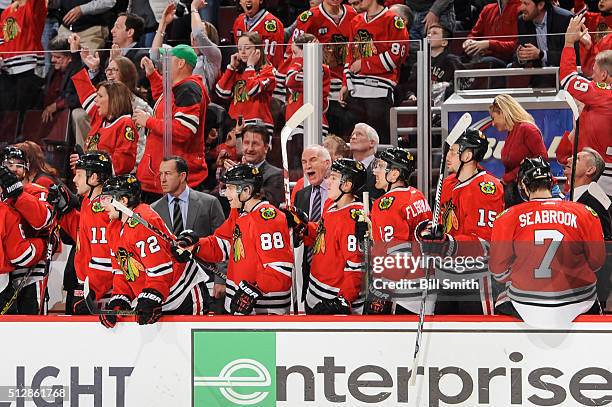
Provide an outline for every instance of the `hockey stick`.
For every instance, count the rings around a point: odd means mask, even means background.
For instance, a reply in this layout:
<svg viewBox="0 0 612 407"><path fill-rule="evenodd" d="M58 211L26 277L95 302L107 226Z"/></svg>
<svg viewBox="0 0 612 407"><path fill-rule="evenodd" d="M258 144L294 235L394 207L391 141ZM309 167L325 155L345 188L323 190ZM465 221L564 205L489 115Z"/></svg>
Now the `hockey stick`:
<svg viewBox="0 0 612 407"><path fill-rule="evenodd" d="M53 235L57 232L59 228L59 224L56 224L50 232L47 244L45 260L44 273L41 294L41 305L39 315L46 315L48 312L48 308L46 292L49 278L50 270L50 265L52 260L53 252ZM57 244L61 244L59 240ZM51 214L54 216L54 213ZM59 236L56 237L59 239Z"/></svg>
<svg viewBox="0 0 612 407"><path fill-rule="evenodd" d="M369 299L370 290L369 288L371 281L371 253L372 231L372 224L370 219L369 206L369 192L364 190L363 195L363 217L362 221L366 222L368 226L368 229L362 243L363 245L363 250L365 274L365 290L364 311L366 307Z"/></svg>
<svg viewBox="0 0 612 407"><path fill-rule="evenodd" d="M313 113L314 109L313 105L309 103L305 103L290 117L281 131L281 148L283 168L283 174L285 201L286 208L290 208L291 204L289 178L287 144L294 129ZM292 275L291 302L294 307L294 312L298 314L298 303L297 280L295 266L294 264ZM289 239L291 244L293 239Z"/></svg>
<svg viewBox="0 0 612 407"><path fill-rule="evenodd" d="M293 130L315 111L312 104L306 103L297 110L286 123L281 132L281 147L283 167L283 172L285 196L285 203L289 208L290 204L290 193L289 182L288 161L287 144Z"/></svg>
<svg viewBox="0 0 612 407"><path fill-rule="evenodd" d="M573 202L574 194L575 177L576 169L576 165L578 150L579 123L579 110L576 103L574 99L568 91L564 91L564 97L572 112L575 125L574 139L573 143L572 164L570 180L570 196L569 200Z"/></svg>
<svg viewBox="0 0 612 407"><path fill-rule="evenodd" d="M84 284L84 300L87 307L91 315L107 315L126 316L130 316L138 314L135 310L116 310L102 309L98 308L93 299L89 294L90 293L89 282L89 278L86 276Z"/></svg>
<svg viewBox="0 0 612 407"><path fill-rule="evenodd" d="M175 239L174 239L163 232L156 227L150 224L139 215L115 199L113 199L112 202L113 207L124 214L129 218L131 217L146 228L160 237L167 243L171 244L175 242ZM193 260L207 272L209 272L225 280L228 277L212 266L200 260L192 253L186 250L184 250L190 254L190 260Z"/></svg>
<svg viewBox="0 0 612 407"><path fill-rule="evenodd" d="M439 171L439 176L437 184L434 205L434 210L432 224L436 226L439 222L440 212L440 204L442 188L444 176L445 163L449 148L455 143L464 131L468 129L472 122L472 118L469 113L465 113L458 121L448 135L442 147L442 154ZM420 349L420 345L423 329L426 303L428 292L431 269L429 266L425 269L425 279L427 283L423 291L421 301L419 312L419 317L415 342L411 376L410 379L410 385L413 386L416 384L416 380L418 365L418 360Z"/></svg>

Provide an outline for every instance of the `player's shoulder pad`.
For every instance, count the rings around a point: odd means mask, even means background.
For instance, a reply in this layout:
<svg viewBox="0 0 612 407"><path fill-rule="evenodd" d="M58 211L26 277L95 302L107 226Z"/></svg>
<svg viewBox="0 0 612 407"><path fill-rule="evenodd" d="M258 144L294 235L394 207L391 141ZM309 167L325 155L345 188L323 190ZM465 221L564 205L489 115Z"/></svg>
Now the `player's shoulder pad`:
<svg viewBox="0 0 612 407"><path fill-rule="evenodd" d="M393 204L396 198L393 196L384 196L379 199L378 204L378 208L381 210L388 210Z"/></svg>
<svg viewBox="0 0 612 407"><path fill-rule="evenodd" d="M596 211L589 206L588 205L584 205L584 207L587 211L588 212L596 218L600 218L599 217Z"/></svg>
<svg viewBox="0 0 612 407"><path fill-rule="evenodd" d="M303 12L298 16L298 20L303 23L307 22L313 15L313 12L310 10L308 10Z"/></svg>
<svg viewBox="0 0 612 407"><path fill-rule="evenodd" d="M276 32L278 29L278 25L276 19L272 18L271 18L264 20L264 29L268 32Z"/></svg>
<svg viewBox="0 0 612 407"><path fill-rule="evenodd" d="M478 185L480 192L485 195L493 195L497 193L498 188L495 182L491 180L484 180L480 182L479 181Z"/></svg>
<svg viewBox="0 0 612 407"><path fill-rule="evenodd" d="M127 222L127 225L131 228L136 228L139 224L138 220L137 220L133 218L129 218Z"/></svg>
<svg viewBox="0 0 612 407"><path fill-rule="evenodd" d="M95 199L92 202L90 207L92 212L95 213L101 213L105 211L105 210L101 203L99 199Z"/></svg>
<svg viewBox="0 0 612 407"><path fill-rule="evenodd" d="M201 86L193 80L188 80L184 82L173 88L173 94L175 103L177 107L184 107L191 106L195 104L199 104L202 100L203 95Z"/></svg>
<svg viewBox="0 0 612 407"><path fill-rule="evenodd" d="M44 191L47 189L44 186L34 182L33 182L28 185L30 185L35 189L39 191Z"/></svg>
<svg viewBox="0 0 612 407"><path fill-rule="evenodd" d="M269 221L275 219L278 215L278 211L272 206L264 206L259 209L259 217L265 221Z"/></svg>

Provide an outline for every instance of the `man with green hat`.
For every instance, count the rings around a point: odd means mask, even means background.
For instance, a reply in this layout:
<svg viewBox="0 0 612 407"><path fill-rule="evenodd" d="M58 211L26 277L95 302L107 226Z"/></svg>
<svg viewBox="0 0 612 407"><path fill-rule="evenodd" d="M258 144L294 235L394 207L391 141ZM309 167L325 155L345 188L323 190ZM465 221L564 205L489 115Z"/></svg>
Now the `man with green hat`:
<svg viewBox="0 0 612 407"><path fill-rule="evenodd" d="M187 161L190 176L189 183L190 187L197 190L207 177L208 171L204 155L204 129L206 109L209 102L209 97L201 77L192 73L197 61L197 55L191 46L182 44L174 47L169 50L171 57L170 64L173 96L172 115L172 150L167 154L181 156ZM142 195L143 201L150 203L158 199L162 196L160 180L156 173L164 155L163 136L165 127L164 120L164 101L162 76L156 71L152 61L147 56L142 59L142 65L150 82L153 96L156 100L153 116L136 109L132 118L138 126L146 128L149 132L144 153L136 174L142 185Z"/></svg>

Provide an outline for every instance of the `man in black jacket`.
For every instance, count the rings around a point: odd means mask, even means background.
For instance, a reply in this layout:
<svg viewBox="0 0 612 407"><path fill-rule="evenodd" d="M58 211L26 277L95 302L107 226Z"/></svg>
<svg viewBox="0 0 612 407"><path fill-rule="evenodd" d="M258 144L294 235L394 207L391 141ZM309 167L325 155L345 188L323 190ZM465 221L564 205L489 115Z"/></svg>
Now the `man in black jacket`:
<svg viewBox="0 0 612 407"><path fill-rule="evenodd" d="M573 15L568 11L552 5L551 0L522 0L519 8L518 27L518 38L516 51L514 57L515 63L522 67L545 67L549 66L558 67L560 63L561 53L564 46L564 34ZM551 82L554 87L554 78L542 77L531 84L535 85L548 86ZM578 47L576 47L576 55L578 56Z"/></svg>

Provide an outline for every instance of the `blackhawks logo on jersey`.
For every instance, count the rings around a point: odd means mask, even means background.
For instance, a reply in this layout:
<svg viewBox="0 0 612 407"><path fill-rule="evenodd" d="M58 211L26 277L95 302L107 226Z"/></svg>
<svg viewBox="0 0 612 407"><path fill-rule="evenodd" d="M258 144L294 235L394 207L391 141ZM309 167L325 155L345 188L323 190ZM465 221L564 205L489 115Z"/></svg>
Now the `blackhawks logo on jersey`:
<svg viewBox="0 0 612 407"><path fill-rule="evenodd" d="M124 138L125 137L128 141L133 142L135 139L135 135L134 130L130 127L129 126L125 128Z"/></svg>
<svg viewBox="0 0 612 407"><path fill-rule="evenodd" d="M405 23L403 19L398 16L394 16L394 27L399 30L404 29L405 27Z"/></svg>
<svg viewBox="0 0 612 407"><path fill-rule="evenodd" d="M593 38L594 42L598 42L603 39L606 35L612 31L612 27L608 27L608 26L605 21L606 20L602 20L597 26L595 31L593 35L595 37Z"/></svg>
<svg viewBox="0 0 612 407"><path fill-rule="evenodd" d="M392 205L395 199L395 197L389 196L390 197L385 197L381 198L380 202L379 202L378 206L380 210L385 210L389 209Z"/></svg>
<svg viewBox="0 0 612 407"><path fill-rule="evenodd" d="M293 103L298 102L301 94L300 92L294 92L290 91L289 103Z"/></svg>
<svg viewBox="0 0 612 407"><path fill-rule="evenodd" d="M495 194L496 190L496 187L493 181L484 181L480 183L479 182L480 189L482 193L487 195L491 195Z"/></svg>
<svg viewBox="0 0 612 407"><path fill-rule="evenodd" d="M277 30L277 24L275 20L268 20L264 23L264 27L266 31L271 32L276 32Z"/></svg>
<svg viewBox="0 0 612 407"><path fill-rule="evenodd" d="M592 208L587 205L585 205L585 207L593 216L597 218L599 217L598 215Z"/></svg>
<svg viewBox="0 0 612 407"><path fill-rule="evenodd" d="M351 209L350 212L350 217L355 221L356 221L365 216L363 210L361 209Z"/></svg>
<svg viewBox="0 0 612 407"><path fill-rule="evenodd" d="M339 66L343 66L345 63L348 50L346 42L348 42L348 38L340 34L332 34L331 38L329 43L324 45L323 62L331 68Z"/></svg>
<svg viewBox="0 0 612 407"><path fill-rule="evenodd" d="M120 268L124 275L127 281L135 281L139 277L140 273L144 271L144 266L139 262L133 258L133 255L123 248L119 248L115 256Z"/></svg>
<svg viewBox="0 0 612 407"><path fill-rule="evenodd" d="M104 212L105 209L99 201L97 201L93 203L91 207L93 213L99 213Z"/></svg>
<svg viewBox="0 0 612 407"><path fill-rule="evenodd" d="M95 150L98 148L98 144L100 140L100 135L101 134L97 133L93 135L88 137L86 143L86 150Z"/></svg>
<svg viewBox="0 0 612 407"><path fill-rule="evenodd" d="M456 207L450 200L443 204L441 208L442 216L442 221L443 229L445 233L450 233L451 229L458 230L459 228L459 222L455 212Z"/></svg>
<svg viewBox="0 0 612 407"><path fill-rule="evenodd" d="M236 263L245 257L245 253L244 246L242 240L242 234L240 229L238 225L235 225L232 238L233 242L233 259L235 263Z"/></svg>
<svg viewBox="0 0 612 407"><path fill-rule="evenodd" d="M10 41L16 38L20 32L20 28L17 22L13 17L9 17L5 22L2 28L4 42Z"/></svg>
<svg viewBox="0 0 612 407"><path fill-rule="evenodd" d="M361 29L357 31L357 32L353 41L358 43L355 47L355 51L353 55L355 59L366 58L371 56L375 54L373 44L373 38L371 34L366 30Z"/></svg>
<svg viewBox="0 0 612 407"><path fill-rule="evenodd" d="M597 88L604 90L612 90L612 85L604 82L596 82L595 84Z"/></svg>
<svg viewBox="0 0 612 407"><path fill-rule="evenodd" d="M270 220L275 218L277 214L274 208L261 208L260 210L260 214L263 220Z"/></svg>
<svg viewBox="0 0 612 407"><path fill-rule="evenodd" d="M316 234L316 238L315 243L313 247L313 255L321 253L321 254L325 253L325 236L326 230L323 223L323 219L320 219L317 227Z"/></svg>
<svg viewBox="0 0 612 407"><path fill-rule="evenodd" d="M127 225L132 228L134 228L139 224L138 220L137 220L133 218L129 218L127 222Z"/></svg>
<svg viewBox="0 0 612 407"><path fill-rule="evenodd" d="M240 102L245 102L249 100L248 93L246 87L246 81L244 80L239 80L235 82L235 83L232 90L233 97L233 101L234 105L235 105Z"/></svg>
<svg viewBox="0 0 612 407"><path fill-rule="evenodd" d="M313 14L310 10L307 10L300 14L298 18L299 18L299 21L303 22L307 22Z"/></svg>

